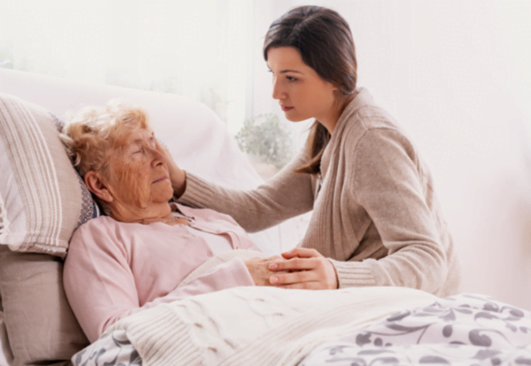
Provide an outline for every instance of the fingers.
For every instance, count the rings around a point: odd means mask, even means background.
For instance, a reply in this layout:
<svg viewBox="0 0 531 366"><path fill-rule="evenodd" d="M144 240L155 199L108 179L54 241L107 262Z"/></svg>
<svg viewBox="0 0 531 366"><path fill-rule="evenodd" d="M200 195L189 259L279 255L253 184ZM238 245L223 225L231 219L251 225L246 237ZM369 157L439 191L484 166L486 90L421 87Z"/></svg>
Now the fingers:
<svg viewBox="0 0 531 366"><path fill-rule="evenodd" d="M277 286L278 288L289 289L296 289L315 290L319 290L326 289L322 287L321 283L314 281L313 282L295 283L297 284L285 285Z"/></svg>
<svg viewBox="0 0 531 366"><path fill-rule="evenodd" d="M277 255L269 257L265 258L259 257L254 257L247 260L247 261L259 263L266 263L281 260L282 262L283 258Z"/></svg>
<svg viewBox="0 0 531 366"><path fill-rule="evenodd" d="M290 285L303 283L317 281L319 280L318 276L317 271L301 271L299 272L281 273L277 273L269 279L270 283L277 286L286 285Z"/></svg>
<svg viewBox="0 0 531 366"><path fill-rule="evenodd" d="M248 271L254 281L255 285L260 286L272 286L270 279L274 273L269 270L269 262L267 262L267 258L258 258L249 259L244 261ZM274 259L277 260L277 258Z"/></svg>
<svg viewBox="0 0 531 366"><path fill-rule="evenodd" d="M269 269L273 271L289 271L298 270L296 271L305 270L310 270L316 268L318 265L318 259L310 258L291 258L293 259L282 261L274 262L269 265Z"/></svg>
<svg viewBox="0 0 531 366"><path fill-rule="evenodd" d="M284 259L280 256L276 255L265 258L262 258L256 257L256 259L260 259L261 261L266 262L282 260Z"/></svg>
<svg viewBox="0 0 531 366"><path fill-rule="evenodd" d="M167 148L157 139L155 139L155 145L156 149L167 157L171 157L171 156Z"/></svg>
<svg viewBox="0 0 531 366"><path fill-rule="evenodd" d="M281 254L286 259L290 259L296 257L303 258L320 257L321 255L319 252L314 249L302 248L295 248L290 251Z"/></svg>
<svg viewBox="0 0 531 366"><path fill-rule="evenodd" d="M179 197L184 193L186 186L186 175L185 171L180 168L175 162L171 154L167 148L159 141L155 138L156 149L166 157L166 164L169 173L172 186L174 190L174 196Z"/></svg>
<svg viewBox="0 0 531 366"><path fill-rule="evenodd" d="M330 261L322 256L315 258L295 258L281 262L277 262L269 264L269 269L276 273L269 280L272 285L287 288L302 288L325 289L334 289L338 288L338 281L336 272L334 267ZM286 271L289 273L280 273L277 271ZM300 287L292 287L296 285Z"/></svg>

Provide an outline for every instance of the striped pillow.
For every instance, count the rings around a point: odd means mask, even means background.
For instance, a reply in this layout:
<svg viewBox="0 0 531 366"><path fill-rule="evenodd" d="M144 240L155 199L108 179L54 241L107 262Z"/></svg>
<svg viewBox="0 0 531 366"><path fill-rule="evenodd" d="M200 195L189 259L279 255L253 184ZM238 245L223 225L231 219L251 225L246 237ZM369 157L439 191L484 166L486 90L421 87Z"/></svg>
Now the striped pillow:
<svg viewBox="0 0 531 366"><path fill-rule="evenodd" d="M0 244L8 245L13 251L47 253L62 257L66 255L69 240L74 230L80 225L94 216L95 208L92 198L81 178L72 165L59 138L59 132L63 123L43 108L6 94L0 94Z"/></svg>

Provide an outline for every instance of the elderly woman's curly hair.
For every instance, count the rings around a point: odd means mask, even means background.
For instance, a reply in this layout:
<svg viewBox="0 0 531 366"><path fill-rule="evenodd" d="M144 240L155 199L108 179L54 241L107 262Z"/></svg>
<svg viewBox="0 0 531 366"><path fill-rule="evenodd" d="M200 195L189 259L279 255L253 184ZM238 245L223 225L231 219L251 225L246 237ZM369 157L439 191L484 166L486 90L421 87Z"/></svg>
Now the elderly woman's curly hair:
<svg viewBox="0 0 531 366"><path fill-rule="evenodd" d="M108 164L111 153L125 142L125 138L135 129L140 128L152 131L147 112L143 108L129 104L121 100L116 99L109 101L106 107L94 106L84 107L74 112L68 117L67 122L60 136L63 143L73 164L83 178L88 171L99 172L108 178L110 177Z"/></svg>

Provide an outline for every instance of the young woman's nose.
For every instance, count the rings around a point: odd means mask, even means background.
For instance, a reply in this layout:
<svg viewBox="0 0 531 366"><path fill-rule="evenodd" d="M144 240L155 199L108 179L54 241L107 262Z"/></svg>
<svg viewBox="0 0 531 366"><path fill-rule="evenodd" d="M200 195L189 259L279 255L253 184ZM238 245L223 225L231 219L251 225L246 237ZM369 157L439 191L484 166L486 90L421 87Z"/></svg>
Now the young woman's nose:
<svg viewBox="0 0 531 366"><path fill-rule="evenodd" d="M273 79L273 90L272 95L273 99L279 100L280 99L284 99L285 97L285 93L282 89L282 86L277 77L274 76Z"/></svg>

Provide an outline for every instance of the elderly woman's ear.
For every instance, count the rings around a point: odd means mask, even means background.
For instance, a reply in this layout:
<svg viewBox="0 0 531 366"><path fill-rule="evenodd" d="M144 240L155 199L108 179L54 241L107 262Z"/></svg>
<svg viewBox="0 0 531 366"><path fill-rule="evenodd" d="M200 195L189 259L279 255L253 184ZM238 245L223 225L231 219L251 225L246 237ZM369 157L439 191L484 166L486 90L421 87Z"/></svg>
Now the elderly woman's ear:
<svg viewBox="0 0 531 366"><path fill-rule="evenodd" d="M88 189L95 195L102 200L109 203L113 201L113 197L110 192L106 183L100 173L93 171L88 171L84 177L85 183Z"/></svg>

